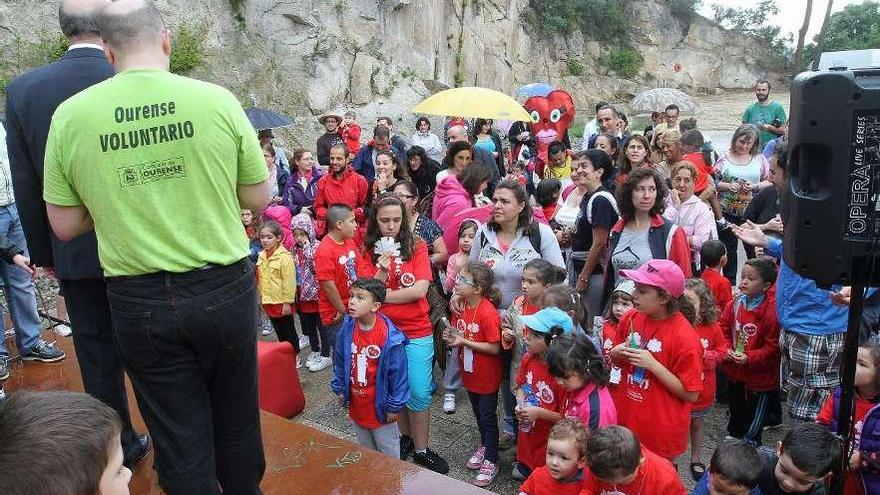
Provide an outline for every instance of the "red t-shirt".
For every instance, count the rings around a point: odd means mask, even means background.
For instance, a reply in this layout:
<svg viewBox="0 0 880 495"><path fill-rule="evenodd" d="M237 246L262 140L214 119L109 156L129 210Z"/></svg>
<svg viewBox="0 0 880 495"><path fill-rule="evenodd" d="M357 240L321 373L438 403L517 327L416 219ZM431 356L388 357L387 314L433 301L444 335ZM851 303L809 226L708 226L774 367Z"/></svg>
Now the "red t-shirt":
<svg viewBox="0 0 880 495"><path fill-rule="evenodd" d="M718 270L708 267L703 270L700 278L706 283L715 298L717 309L719 314L723 311L732 300L732 286L730 281L721 274Z"/></svg>
<svg viewBox="0 0 880 495"><path fill-rule="evenodd" d="M711 164L706 163L702 153L698 152L686 154L682 157L684 161L687 161L693 164L697 171L697 176L694 187L695 193L698 194L704 191L708 186L710 177L713 171Z"/></svg>
<svg viewBox="0 0 880 495"><path fill-rule="evenodd" d="M872 408L877 406L877 403L873 403L866 400L855 394L855 420L852 427L853 438L853 445L859 445L861 435L865 419L868 413ZM843 495L867 495L860 489L860 480L858 471L847 470L845 475ZM826 426L830 426L833 422L837 413L834 409L834 394L831 394L826 400L821 409L817 417L817 422Z"/></svg>
<svg viewBox="0 0 880 495"><path fill-rule="evenodd" d="M426 296L418 300L406 303L397 304L387 303L383 304L381 311L410 339L420 338L432 335L433 330L429 315L429 306ZM391 259L391 267L385 285L389 291L399 290L411 287L419 280L433 281L429 256L425 242L419 240L415 246L413 255L407 262L396 258ZM357 272L360 277L373 278L378 270L373 258L373 252L364 250L360 254L357 261Z"/></svg>
<svg viewBox="0 0 880 495"><path fill-rule="evenodd" d="M649 372L644 371L644 379L640 385L632 379L634 367L627 362L615 362L620 368L620 373L612 370L611 385L612 396L617 407L619 424L633 431L645 447L663 457L671 458L686 451L689 431L691 404L677 397ZM681 313L677 312L664 320L652 320L639 311L630 311L622 317L613 345L630 341L630 328L632 323L636 342L644 349L651 351L655 359L681 381L685 391L699 393L702 389L702 351L699 338L693 328Z"/></svg>
<svg viewBox="0 0 880 495"><path fill-rule="evenodd" d="M614 344L614 340L617 330L617 324L610 319L604 321L602 328L602 355L606 362L606 363L610 364L610 356L609 354Z"/></svg>
<svg viewBox="0 0 880 495"><path fill-rule="evenodd" d="M470 392L481 394L489 394L498 392L502 379L502 359L500 354L488 354L475 351L464 345L458 353L459 367L463 386ZM461 315L453 316L452 325L463 334L465 339L477 342L500 343L500 317L496 308L487 298L483 298L475 308L464 308Z"/></svg>
<svg viewBox="0 0 880 495"><path fill-rule="evenodd" d="M518 495L578 495L582 489L583 481L583 477L579 475L576 479L567 482L558 480L552 477L548 469L544 465L534 470L525 482L520 486Z"/></svg>
<svg viewBox="0 0 880 495"><path fill-rule="evenodd" d="M728 348L724 336L718 323L716 322L707 325L701 325L694 327L699 337L703 354L703 388L696 402L691 408L695 411L703 410L713 405L715 400L716 384L716 376L715 369L725 355Z"/></svg>
<svg viewBox="0 0 880 495"><path fill-rule="evenodd" d="M319 283L323 281L333 281L342 300L343 305L346 309L350 293L349 287L356 278L356 258L357 248L352 240L345 240L340 244L333 240L331 236L327 235L320 242L315 254L315 260L316 278ZM329 325L337 312L336 308L331 304L326 292L322 287L318 292L318 305L322 324Z"/></svg>
<svg viewBox="0 0 880 495"><path fill-rule="evenodd" d="M540 407L560 414L565 400L566 392L549 373L548 363L530 353L526 353L523 358L515 382L521 387L526 383L531 384L532 389L540 402ZM518 431L516 454L516 460L532 469L545 465L547 442L553 423L539 418L529 432Z"/></svg>
<svg viewBox="0 0 880 495"><path fill-rule="evenodd" d="M687 493L680 480L678 474L672 464L666 459L659 456L643 446L642 453L644 461L638 469L638 475L627 485L611 484L601 480L587 470L580 495L599 495L611 493L618 493L626 495L683 495Z"/></svg>
<svg viewBox="0 0 880 495"><path fill-rule="evenodd" d="M386 343L388 329L383 319L377 317L373 328L369 331L364 331L356 321L352 339L351 356L350 397L349 413L352 420L361 427L371 429L377 428L385 424L384 418L377 418L375 405L376 379L380 354Z"/></svg>

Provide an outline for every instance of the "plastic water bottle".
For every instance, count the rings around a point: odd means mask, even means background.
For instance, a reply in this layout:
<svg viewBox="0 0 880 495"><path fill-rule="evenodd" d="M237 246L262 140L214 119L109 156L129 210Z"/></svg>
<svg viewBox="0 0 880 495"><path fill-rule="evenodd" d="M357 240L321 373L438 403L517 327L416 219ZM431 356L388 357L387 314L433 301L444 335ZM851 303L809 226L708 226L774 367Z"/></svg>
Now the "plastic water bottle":
<svg viewBox="0 0 880 495"><path fill-rule="evenodd" d="M644 381L645 377L645 369L641 367L636 367L633 371L632 375L632 379L634 383L641 385ZM631 330L629 338L629 347L635 349L640 349L640 347L634 336L634 329L630 321Z"/></svg>
<svg viewBox="0 0 880 495"><path fill-rule="evenodd" d="M534 393L531 383L525 383L523 386L523 391L525 396L523 405L528 406L539 406L539 399ZM521 421L519 423L519 429L523 432L530 432L534 426L535 422L534 420Z"/></svg>

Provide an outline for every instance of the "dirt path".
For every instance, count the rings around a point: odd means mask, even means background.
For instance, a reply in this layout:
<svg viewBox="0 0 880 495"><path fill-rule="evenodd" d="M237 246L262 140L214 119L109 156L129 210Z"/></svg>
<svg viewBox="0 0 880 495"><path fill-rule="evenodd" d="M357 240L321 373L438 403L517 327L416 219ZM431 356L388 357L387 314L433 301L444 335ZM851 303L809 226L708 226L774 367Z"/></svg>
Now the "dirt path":
<svg viewBox="0 0 880 495"><path fill-rule="evenodd" d="M742 92L728 92L718 95L705 96L696 98L700 103L700 109L696 115L699 128L707 130L720 131L733 131L740 124L742 115L747 106L755 101L754 91L744 91ZM790 107L789 94L787 90L771 93L771 98L781 103L788 115Z"/></svg>

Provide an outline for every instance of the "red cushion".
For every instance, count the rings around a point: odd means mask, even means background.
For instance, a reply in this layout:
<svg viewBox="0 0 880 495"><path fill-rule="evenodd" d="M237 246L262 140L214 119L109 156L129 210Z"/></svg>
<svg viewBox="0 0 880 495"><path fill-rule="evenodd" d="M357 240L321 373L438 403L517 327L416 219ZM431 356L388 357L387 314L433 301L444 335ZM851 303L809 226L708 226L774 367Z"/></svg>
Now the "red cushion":
<svg viewBox="0 0 880 495"><path fill-rule="evenodd" d="M261 409L285 418L291 417L301 412L305 406L305 397L303 393L295 363L296 354L291 344L287 342L269 342L257 341L259 384L259 404Z"/></svg>

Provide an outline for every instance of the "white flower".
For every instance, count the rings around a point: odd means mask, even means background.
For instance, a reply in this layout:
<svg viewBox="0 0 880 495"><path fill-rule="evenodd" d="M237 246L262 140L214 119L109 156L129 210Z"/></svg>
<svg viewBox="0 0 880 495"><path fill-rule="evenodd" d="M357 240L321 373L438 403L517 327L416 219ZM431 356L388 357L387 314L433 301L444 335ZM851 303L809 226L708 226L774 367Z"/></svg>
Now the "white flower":
<svg viewBox="0 0 880 495"><path fill-rule="evenodd" d="M526 383L532 384L533 378L533 372L531 371L527 371L525 379Z"/></svg>
<svg viewBox="0 0 880 495"><path fill-rule="evenodd" d="M709 343L708 339L704 338L702 338L700 339L703 349L708 349L709 345Z"/></svg>
<svg viewBox="0 0 880 495"><path fill-rule="evenodd" d="M603 349L609 350L612 349L613 345L613 343L611 339L609 338L607 339L605 339L603 343Z"/></svg>
<svg viewBox="0 0 880 495"><path fill-rule="evenodd" d="M662 343L658 340L656 338L652 338L647 344L647 348L650 352L654 353L658 353L662 351Z"/></svg>

